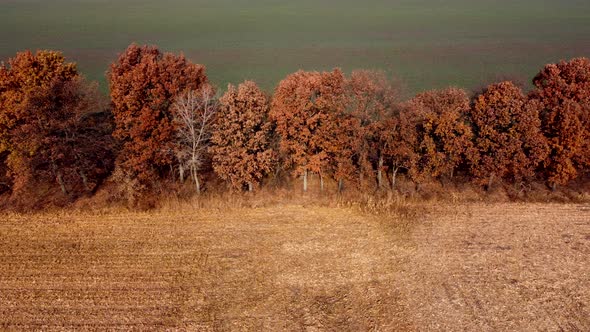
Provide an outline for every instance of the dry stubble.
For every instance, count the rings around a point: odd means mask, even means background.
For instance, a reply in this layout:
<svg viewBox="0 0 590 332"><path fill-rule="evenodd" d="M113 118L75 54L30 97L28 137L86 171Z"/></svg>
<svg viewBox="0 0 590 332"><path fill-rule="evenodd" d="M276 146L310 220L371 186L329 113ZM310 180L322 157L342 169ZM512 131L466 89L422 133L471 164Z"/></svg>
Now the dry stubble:
<svg viewBox="0 0 590 332"><path fill-rule="evenodd" d="M394 217L374 217L344 209L292 205L224 211L197 210L186 213L165 212L92 215L73 214L24 216L6 215L0 223L0 329L82 330L170 329L216 331L276 330L331 331L452 330L589 330L590 296L590 209L586 206L517 204L471 205L428 208L411 222L401 222Z"/></svg>

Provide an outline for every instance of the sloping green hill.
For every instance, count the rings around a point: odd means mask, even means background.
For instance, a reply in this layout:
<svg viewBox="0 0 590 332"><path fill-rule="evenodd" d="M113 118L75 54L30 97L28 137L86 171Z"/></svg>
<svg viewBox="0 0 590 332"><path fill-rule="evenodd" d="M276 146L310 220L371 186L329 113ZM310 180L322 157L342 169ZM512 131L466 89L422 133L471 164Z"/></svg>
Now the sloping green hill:
<svg viewBox="0 0 590 332"><path fill-rule="evenodd" d="M198 1L180 0L123 0L119 1L101 0L0 0L0 59L6 59L21 49L51 48L63 50L70 59L77 61L85 75L104 84L104 74L110 62L131 42L156 44L167 50L182 51L193 61L206 64L210 76L215 83L223 87L229 82L254 79L269 91L285 75L298 69L328 69L338 66L347 71L358 67L382 69L401 78L410 92L453 84L469 88L501 76L517 76L528 81L544 63L575 56L590 56L590 2L574 0L561 1L421 0L369 0L365 1L307 0L290 1L282 0L202 0Z"/></svg>

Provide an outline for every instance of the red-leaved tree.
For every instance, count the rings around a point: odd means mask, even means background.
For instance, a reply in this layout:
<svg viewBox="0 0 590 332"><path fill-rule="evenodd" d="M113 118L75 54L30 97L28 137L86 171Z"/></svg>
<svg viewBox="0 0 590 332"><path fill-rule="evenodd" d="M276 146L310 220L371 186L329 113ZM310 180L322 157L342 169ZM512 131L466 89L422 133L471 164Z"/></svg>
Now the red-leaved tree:
<svg viewBox="0 0 590 332"><path fill-rule="evenodd" d="M545 169L547 178L551 186L564 185L578 176L581 170L590 166L590 58L577 58L567 62L563 61L557 64L547 64L533 80L537 90L532 92L531 98L540 103L541 110L540 114L543 133L548 139L550 154L545 163Z"/></svg>
<svg viewBox="0 0 590 332"><path fill-rule="evenodd" d="M494 178L505 179L516 181L533 177L537 167L548 155L546 138L541 134L538 103L528 100L519 87L508 81L488 86L483 93L476 97L470 115L474 136L475 149L473 154L470 158L472 162L471 171L477 182L486 183L489 189L492 185Z"/></svg>
<svg viewBox="0 0 590 332"><path fill-rule="evenodd" d="M67 63L61 53L53 51L39 51L35 54L29 51L19 53L13 58L9 60L8 66L1 64L0 69L0 152L9 151L11 147L9 131L19 124L20 118L27 111L23 106L28 96L35 90L41 88L48 88L57 81L68 81L77 78L78 74L75 63Z"/></svg>
<svg viewBox="0 0 590 332"><path fill-rule="evenodd" d="M344 90L345 80L341 71L337 69L331 72L311 72L299 71L288 76L280 82L276 90L272 103L270 117L276 124L276 130L280 138L280 151L285 165L293 170L294 175L303 177L303 190L307 191L307 177L309 172L318 173L323 187L323 178L329 169L330 161L330 152L337 149L337 141L334 136L337 131L339 115L343 113L345 105Z"/></svg>
<svg viewBox="0 0 590 332"><path fill-rule="evenodd" d="M396 111L398 99L398 91L382 72L365 70L353 71L347 83L347 109L355 118L358 123L354 133L356 143L356 152L359 171L359 181L362 186L364 177L368 175L373 182L376 176L378 187L383 187L384 151L387 144L386 137L380 134L385 131L391 131L393 128L385 128L392 123L388 122Z"/></svg>
<svg viewBox="0 0 590 332"><path fill-rule="evenodd" d="M12 130L14 146L20 148L22 162L26 163L30 172L23 174L15 172L19 176L34 176L36 183L45 178L47 183L52 179L56 179L63 194L78 195L82 193L92 193L109 174L114 164L114 146L112 137L113 123L105 103L102 102L96 85L89 85L80 79L64 82L58 81L46 89L38 89L29 96L25 105L27 109L26 123ZM35 151L35 154L26 154L27 151Z"/></svg>
<svg viewBox="0 0 590 332"><path fill-rule="evenodd" d="M357 178L359 173L358 158L362 143L359 139L360 124L357 118L352 114L343 112L339 112L334 115L335 126L333 126L331 133L327 133L327 138L332 143L327 147L328 159L329 157L328 173L338 182L338 191L341 192L344 187L344 181L353 181ZM320 188L323 189L323 181Z"/></svg>
<svg viewBox="0 0 590 332"><path fill-rule="evenodd" d="M116 163L127 176L136 179L144 186L149 186L158 180L167 176L175 163L174 142L177 134L173 120L174 116L172 105L179 94L188 90L200 91L208 84L204 66L191 63L182 55L161 52L155 47L131 44L111 66L108 75L116 129L113 135L123 144Z"/></svg>
<svg viewBox="0 0 590 332"><path fill-rule="evenodd" d="M391 189L395 190L396 181L399 170L408 171L413 170L418 159L417 151L419 146L417 139L417 131L419 118L415 117L413 113L408 111L402 106L399 110L388 119L382 121L381 130L377 133L379 136L379 142L382 142L382 155L384 163L391 171L390 176Z"/></svg>
<svg viewBox="0 0 590 332"><path fill-rule="evenodd" d="M213 168L217 175L221 178L229 181L234 188L240 190L247 186L249 191L258 186L264 176L270 173L275 165L276 153L272 148L273 140L273 126L269 119L269 99L253 81L245 81L236 88L232 85L228 85L228 91L220 98L220 106L216 121L213 126L212 143L210 150L212 154Z"/></svg>
<svg viewBox="0 0 590 332"><path fill-rule="evenodd" d="M466 116L469 111L469 99L465 91L457 88L449 88L441 90L433 90L417 95L406 106L406 111L414 119L417 143L416 150L416 159L410 172L415 181L420 182L432 178L440 178L443 174L452 178L456 169L466 161L466 157L471 153L473 146L471 141L472 135L471 128L467 122Z"/></svg>
<svg viewBox="0 0 590 332"><path fill-rule="evenodd" d="M20 53L8 63L11 66L0 69L0 111L1 133L0 138L10 175L13 193L17 194L24 190L34 191L36 186L48 184L59 185L62 193L74 197L86 192L92 192L109 173L112 167L113 155L113 148L111 136L112 128L106 103L102 102L96 86L85 83L78 75L74 64L65 62L64 58L59 52L47 51L40 51L35 54L28 52Z"/></svg>

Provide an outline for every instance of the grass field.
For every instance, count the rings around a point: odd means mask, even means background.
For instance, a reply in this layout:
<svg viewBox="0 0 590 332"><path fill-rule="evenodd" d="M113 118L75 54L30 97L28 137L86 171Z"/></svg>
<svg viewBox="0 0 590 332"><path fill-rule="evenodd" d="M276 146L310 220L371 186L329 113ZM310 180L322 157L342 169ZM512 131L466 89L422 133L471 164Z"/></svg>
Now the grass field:
<svg viewBox="0 0 590 332"><path fill-rule="evenodd" d="M186 210L182 212L75 214L3 215L0 224L0 329L84 330L177 329L208 331L383 331L404 330L437 331L441 330L502 331L548 330L589 331L590 325L590 206L566 204L473 204L419 208L403 217L366 215L349 209L288 205L220 211L210 210Z"/></svg>
<svg viewBox="0 0 590 332"><path fill-rule="evenodd" d="M578 56L590 56L590 2L582 0L499 0L447 0L370 0L364 1L342 0L237 0L142 0L52 0L0 0L0 59L6 59L22 49L62 49L70 59L78 62L82 71L90 78L104 83L104 74L110 62L131 42L156 44L166 50L184 51L192 61L207 64L209 76L222 88L228 82L236 83L246 79L254 79L269 91L287 74L298 69L330 69L338 65L347 71L356 68L377 68L402 78L409 92L454 84L468 89L503 75L512 75L528 80L546 63Z"/></svg>

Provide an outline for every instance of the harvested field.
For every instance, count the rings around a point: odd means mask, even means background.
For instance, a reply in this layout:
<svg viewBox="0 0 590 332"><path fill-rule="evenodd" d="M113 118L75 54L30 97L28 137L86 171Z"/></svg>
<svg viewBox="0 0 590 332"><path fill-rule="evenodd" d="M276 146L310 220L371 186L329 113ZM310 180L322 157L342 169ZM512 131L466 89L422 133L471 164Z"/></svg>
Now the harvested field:
<svg viewBox="0 0 590 332"><path fill-rule="evenodd" d="M468 204L455 206L421 208L413 220L400 220L396 217L370 216L352 210L321 207L285 206L217 211L194 210L182 212L89 214L4 215L0 224L0 329L85 330L173 329L212 331L303 330L307 331L476 330L590 330L590 207L581 205L505 204L486 205Z"/></svg>

